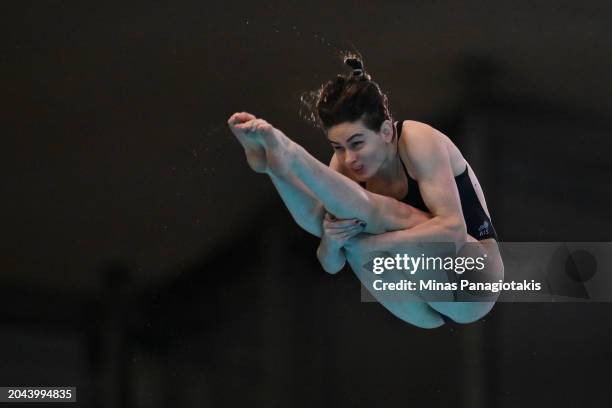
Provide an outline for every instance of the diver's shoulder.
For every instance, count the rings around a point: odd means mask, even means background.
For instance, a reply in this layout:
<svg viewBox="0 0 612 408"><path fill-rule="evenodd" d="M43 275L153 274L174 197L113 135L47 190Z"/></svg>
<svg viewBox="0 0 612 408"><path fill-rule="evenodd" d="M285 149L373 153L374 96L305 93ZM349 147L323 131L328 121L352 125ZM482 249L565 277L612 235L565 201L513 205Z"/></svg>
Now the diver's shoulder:
<svg viewBox="0 0 612 408"><path fill-rule="evenodd" d="M438 131L427 123L410 120L405 120L402 126L402 131L398 146L400 156L407 164L409 169L416 173L418 167L427 167L434 163L438 163L438 161L444 158L447 147L444 139Z"/></svg>
<svg viewBox="0 0 612 408"><path fill-rule="evenodd" d="M430 133L435 130L432 126L424 122L413 120L408 119L402 121L402 137L406 133L421 133L419 134L426 133Z"/></svg>
<svg viewBox="0 0 612 408"><path fill-rule="evenodd" d="M436 131L433 127L426 123L413 120L404 120L402 124L400 142L400 146L408 150L412 147L415 147L415 144L420 145L424 143L431 143L431 140Z"/></svg>

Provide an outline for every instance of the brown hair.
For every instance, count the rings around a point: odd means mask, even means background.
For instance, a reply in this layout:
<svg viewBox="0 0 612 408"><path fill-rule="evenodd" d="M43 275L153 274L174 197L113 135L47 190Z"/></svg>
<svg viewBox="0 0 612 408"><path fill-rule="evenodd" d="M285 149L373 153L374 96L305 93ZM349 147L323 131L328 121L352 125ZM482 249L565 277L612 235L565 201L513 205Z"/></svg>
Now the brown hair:
<svg viewBox="0 0 612 408"><path fill-rule="evenodd" d="M353 54L346 54L343 59L345 64L352 68L352 72L345 75L340 75L322 85L318 90L305 93L301 98L303 115L308 120L324 130L328 129L333 126L345 122L353 122L362 119L366 127L374 131L379 131L383 121L392 119L389 108L387 96L382 92L378 84L372 80L371 76L366 73L361 56Z"/></svg>

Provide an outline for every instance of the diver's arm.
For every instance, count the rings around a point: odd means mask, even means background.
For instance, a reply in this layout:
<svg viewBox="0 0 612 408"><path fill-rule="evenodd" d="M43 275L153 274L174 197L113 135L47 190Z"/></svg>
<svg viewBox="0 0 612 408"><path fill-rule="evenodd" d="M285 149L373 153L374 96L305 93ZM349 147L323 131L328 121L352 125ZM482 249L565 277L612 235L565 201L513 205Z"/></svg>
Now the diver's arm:
<svg viewBox="0 0 612 408"><path fill-rule="evenodd" d="M406 145L408 137L401 139L400 152L411 165L423 199L427 207L431 212L431 218L410 228L374 235L363 234L347 243L347 248L358 246L360 251L372 252L379 251L402 252L402 248L409 244L436 242L455 243L457 247L462 246L468 238L460 201L459 195L450 164L450 160L445 146L442 141L433 134L435 130L428 126L424 125L410 133L410 149Z"/></svg>

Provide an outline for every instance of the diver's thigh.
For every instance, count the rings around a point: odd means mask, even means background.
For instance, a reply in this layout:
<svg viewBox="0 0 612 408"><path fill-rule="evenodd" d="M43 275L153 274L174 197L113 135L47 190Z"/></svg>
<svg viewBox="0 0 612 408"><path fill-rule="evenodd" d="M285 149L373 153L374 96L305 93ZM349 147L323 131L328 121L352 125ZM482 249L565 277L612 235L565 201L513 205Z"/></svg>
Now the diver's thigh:
<svg viewBox="0 0 612 408"><path fill-rule="evenodd" d="M434 310L423 301L416 292L407 290L378 290L375 288L381 288L383 284L388 284L401 285L405 278L404 274L389 272L378 275L374 274L367 265L371 263L371 259L366 256L361 256L347 252L347 260L354 272L368 292L382 305L391 313L402 320L422 328L434 328L442 326L445 322L438 312Z"/></svg>
<svg viewBox="0 0 612 408"><path fill-rule="evenodd" d="M485 268L482 270L472 270L456 276L456 281L458 288L454 295L455 299L453 302L427 302L432 308L459 323L468 323L476 321L488 314L493 307L499 296L499 292L495 293L488 291L474 291L469 286L463 287L462 281L473 283L482 282L498 282L504 278L504 269L503 264L497 243L493 240L484 240L484 241L468 243L458 256L476 257L486 255Z"/></svg>

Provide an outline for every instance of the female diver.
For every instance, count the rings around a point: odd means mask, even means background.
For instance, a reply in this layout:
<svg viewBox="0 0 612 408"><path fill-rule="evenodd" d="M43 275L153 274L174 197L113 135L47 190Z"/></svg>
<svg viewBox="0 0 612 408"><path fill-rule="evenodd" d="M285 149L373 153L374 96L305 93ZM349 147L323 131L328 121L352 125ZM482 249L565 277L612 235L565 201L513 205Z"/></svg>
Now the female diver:
<svg viewBox="0 0 612 408"><path fill-rule="evenodd" d="M364 285L370 285L376 276L362 266L372 261L372 253L401 254L423 252L423 245L429 243L454 243L456 248L462 248L469 242L488 258L487 278L493 281L503 278L503 267L494 230L484 196L475 174L459 150L447 136L426 124L410 120L394 122L391 116L386 96L366 72L360 58L345 58L345 63L353 69L349 75L340 75L323 85L317 93L313 106L313 116L326 135L334 150L329 166L325 166L287 136L264 120L245 112L236 113L229 118L228 125L245 150L247 161L254 171L268 174L282 199L298 225L321 239L317 255L324 269L330 273L336 273L348 262ZM443 302L417 298L398 302L373 293L381 304L398 317L414 325L425 328L439 327L449 318L462 324L478 320L491 310L495 301L459 301L469 298L470 293L458 291Z"/></svg>

